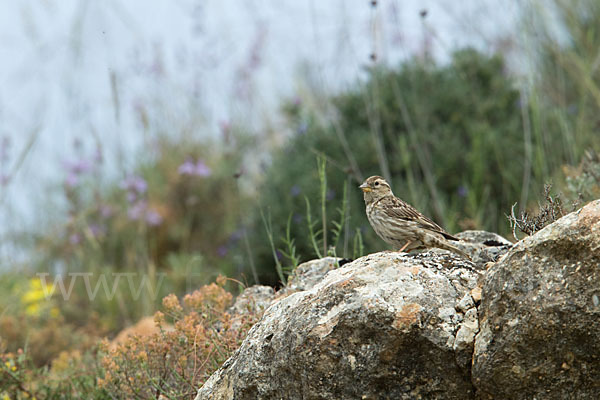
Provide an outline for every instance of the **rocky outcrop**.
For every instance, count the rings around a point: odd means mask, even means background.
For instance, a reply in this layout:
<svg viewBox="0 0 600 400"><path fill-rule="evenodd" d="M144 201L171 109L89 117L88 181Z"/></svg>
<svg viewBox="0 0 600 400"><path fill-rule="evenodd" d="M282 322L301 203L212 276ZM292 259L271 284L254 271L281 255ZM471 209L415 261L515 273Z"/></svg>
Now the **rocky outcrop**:
<svg viewBox="0 0 600 400"><path fill-rule="evenodd" d="M389 252L375 253L344 265L344 260L330 258L299 265L285 289L275 294L264 288L256 291L264 294L262 306L267 308L261 321L253 327L239 349L201 388L196 399L583 399L600 399L600 201L596 201L548 226L536 234L513 245L495 234L473 231L462 233L460 247L471 256L473 263L449 253L435 250L412 254Z"/></svg>
<svg viewBox="0 0 600 400"><path fill-rule="evenodd" d="M600 201L594 201L577 212L569 214L535 234L517 243L511 251L488 271L482 293L482 303L479 310L481 330L477 337L473 365L473 379L481 398L509 399L600 399Z"/></svg>
<svg viewBox="0 0 600 400"><path fill-rule="evenodd" d="M477 322L475 303L469 293L476 288L478 275L470 263L450 254L421 253L413 255L387 252L366 256L331 271L310 289L293 293L269 307L260 322L255 325L240 348L200 390L197 399L356 399L473 398L474 390L470 377L470 363ZM320 268L313 267L298 267L311 272Z"/></svg>

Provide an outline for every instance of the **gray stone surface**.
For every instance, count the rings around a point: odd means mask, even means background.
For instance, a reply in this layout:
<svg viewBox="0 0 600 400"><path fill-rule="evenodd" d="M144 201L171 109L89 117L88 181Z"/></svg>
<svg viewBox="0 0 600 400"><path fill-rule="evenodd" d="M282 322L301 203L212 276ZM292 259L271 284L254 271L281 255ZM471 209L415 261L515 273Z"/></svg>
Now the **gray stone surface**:
<svg viewBox="0 0 600 400"><path fill-rule="evenodd" d="M254 314L258 312L262 312L268 308L274 300L276 294L271 286L255 285L245 289L236 299L233 305L230 309L229 312L233 314L239 314L250 313Z"/></svg>
<svg viewBox="0 0 600 400"><path fill-rule="evenodd" d="M596 200L577 212L568 215L515 245L506 256L488 270L482 293L482 301L479 309L481 330L477 336L473 364L473 379L480 398L513 399L600 399L600 283L600 201Z"/></svg>
<svg viewBox="0 0 600 400"><path fill-rule="evenodd" d="M423 253L413 255L385 252L366 256L329 272L308 290L298 291L272 304L266 311L261 321L252 328L239 350L200 389L196 399L252 399L414 399L418 398L469 399L475 396L470 374L470 362L477 326L477 309L465 297L477 284L478 275L467 261L451 254Z"/></svg>
<svg viewBox="0 0 600 400"><path fill-rule="evenodd" d="M328 272L334 269L338 268L338 263L343 259L332 257L324 257L326 258L316 259L300 264L289 277L286 287L281 291L281 294L288 294L298 291L307 290L319 283Z"/></svg>
<svg viewBox="0 0 600 400"><path fill-rule="evenodd" d="M470 255L473 262L478 270L483 270L487 268L490 262L496 262L502 255L506 254L514 244L498 234L485 231L473 230L469 230L454 235L462 241L452 243L465 252Z"/></svg>

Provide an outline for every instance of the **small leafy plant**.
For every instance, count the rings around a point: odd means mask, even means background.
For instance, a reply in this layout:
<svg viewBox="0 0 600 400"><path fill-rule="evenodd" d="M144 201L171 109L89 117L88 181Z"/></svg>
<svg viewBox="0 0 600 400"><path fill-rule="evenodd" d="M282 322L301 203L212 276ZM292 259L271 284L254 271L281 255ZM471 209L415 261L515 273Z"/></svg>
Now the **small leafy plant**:
<svg viewBox="0 0 600 400"><path fill-rule="evenodd" d="M341 238L344 237L341 255L346 256L348 252L349 238L353 234L353 253L354 257L359 257L364 253L361 232L358 228L355 232L350 232L350 219L348 195L348 181L344 182L341 205L335 209L338 215L337 219L329 219L327 213L327 202L332 200L331 191L327 184L326 159L322 154L317 157L317 169L319 181L319 188L320 220L313 216L311 202L308 196L304 196L306 211L306 229L308 233L308 240L312 246L313 254L318 258L329 256L337 257ZM270 211L267 216L261 210L261 216L271 249L277 273L281 283L285 284L289 274L297 267L301 260L296 244L296 238L292 236L293 213L289 214L285 231L285 235L281 239L284 248L277 248L275 243L273 226ZM291 265L287 266L282 265L282 258L287 259ZM327 241L328 236L332 239Z"/></svg>

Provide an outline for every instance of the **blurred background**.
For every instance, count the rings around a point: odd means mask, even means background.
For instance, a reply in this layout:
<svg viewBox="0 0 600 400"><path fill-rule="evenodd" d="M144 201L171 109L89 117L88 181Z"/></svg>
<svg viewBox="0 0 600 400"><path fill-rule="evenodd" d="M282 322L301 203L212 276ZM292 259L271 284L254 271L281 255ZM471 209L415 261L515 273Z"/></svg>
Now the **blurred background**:
<svg viewBox="0 0 600 400"><path fill-rule="evenodd" d="M544 198L544 185L549 184L567 206L600 197L599 129L600 81L600 1L596 0L334 1L263 0L254 2L181 0L156 1L30 0L0 4L0 292L0 343L7 352L28 346L37 366L49 365L65 349L84 349L155 311L166 294L185 295L222 274L236 280L227 283L230 292L255 283L280 287L298 263L326 255L351 258L388 248L369 228L358 183L372 174L382 175L391 182L394 192L452 232L473 229L494 231L514 240L507 215L514 211L534 210Z"/></svg>

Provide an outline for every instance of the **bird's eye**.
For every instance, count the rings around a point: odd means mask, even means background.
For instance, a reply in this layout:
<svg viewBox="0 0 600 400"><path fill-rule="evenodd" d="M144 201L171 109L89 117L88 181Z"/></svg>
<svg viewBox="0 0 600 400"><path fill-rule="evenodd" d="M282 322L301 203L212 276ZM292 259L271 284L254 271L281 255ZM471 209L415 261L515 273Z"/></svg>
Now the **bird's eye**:
<svg viewBox="0 0 600 400"><path fill-rule="evenodd" d="M378 182L377 180L375 183L375 186L379 186L380 184L379 180Z"/></svg>

